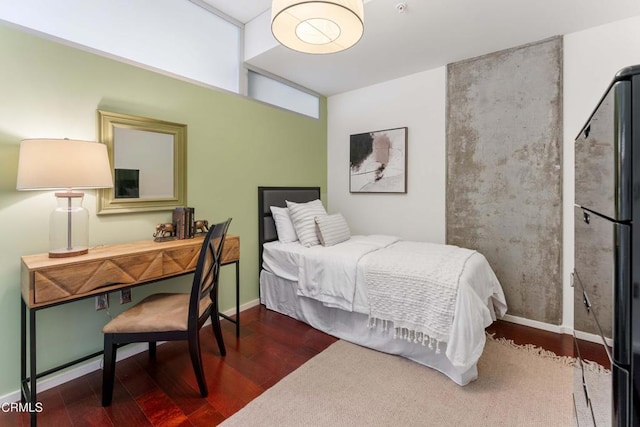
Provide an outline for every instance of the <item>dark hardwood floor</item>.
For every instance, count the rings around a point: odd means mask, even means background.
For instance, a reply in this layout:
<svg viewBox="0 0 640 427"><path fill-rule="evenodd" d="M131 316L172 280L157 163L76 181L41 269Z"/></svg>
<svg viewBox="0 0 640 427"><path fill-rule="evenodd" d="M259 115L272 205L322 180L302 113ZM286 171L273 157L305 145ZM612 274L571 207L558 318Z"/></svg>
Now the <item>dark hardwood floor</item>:
<svg viewBox="0 0 640 427"><path fill-rule="evenodd" d="M488 327L486 331L493 334L497 338L506 338L511 340L520 345L528 344L532 344L550 351L560 356L568 356L575 357L573 339L572 335L564 334L558 334L538 329L499 320ZM580 348L583 353L582 358L586 360L592 361L610 369L610 362L603 345L580 340Z"/></svg>
<svg viewBox="0 0 640 427"><path fill-rule="evenodd" d="M171 342L158 347L156 362L150 363L146 351L117 363L116 380L112 406L103 408L101 404L101 371L97 371L38 394L38 401L42 403L43 410L38 416L39 426L214 426L230 416L274 384L333 343L337 339L295 320L268 310L261 305L242 312L241 338L235 338L235 325L223 319L223 331L227 352L227 356L221 359L210 326L201 329L203 361L210 395L205 399L200 397L185 342ZM534 344L562 355L573 356L573 347L570 335L561 335L499 321L487 329L496 336L511 339L520 344ZM29 426L28 414L0 411L0 426ZM586 355L593 360L601 360L598 346L594 345L593 355Z"/></svg>

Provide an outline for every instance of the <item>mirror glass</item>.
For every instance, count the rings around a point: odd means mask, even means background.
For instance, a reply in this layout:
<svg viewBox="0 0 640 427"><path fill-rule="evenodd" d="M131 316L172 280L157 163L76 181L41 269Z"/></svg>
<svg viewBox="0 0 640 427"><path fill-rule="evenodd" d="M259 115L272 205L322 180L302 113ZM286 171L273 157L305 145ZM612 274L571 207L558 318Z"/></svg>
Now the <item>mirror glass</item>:
<svg viewBox="0 0 640 427"><path fill-rule="evenodd" d="M98 214L123 213L146 211L171 210L180 206L186 206L186 125L147 118L99 110L100 140L107 145L114 179L114 189L101 189L98 199Z"/></svg>

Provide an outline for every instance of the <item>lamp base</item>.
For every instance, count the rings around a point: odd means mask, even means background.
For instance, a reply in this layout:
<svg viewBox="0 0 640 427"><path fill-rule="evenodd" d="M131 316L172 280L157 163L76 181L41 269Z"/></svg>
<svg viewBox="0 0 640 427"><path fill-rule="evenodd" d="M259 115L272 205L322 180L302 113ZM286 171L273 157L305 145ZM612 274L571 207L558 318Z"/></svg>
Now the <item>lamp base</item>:
<svg viewBox="0 0 640 427"><path fill-rule="evenodd" d="M89 218L88 211L82 207L82 202L84 194L80 192L74 192L70 191L55 193L57 199L58 207L51 213L50 222L50 231L49 258L60 258L73 257L88 253L89 244L88 233L88 223Z"/></svg>
<svg viewBox="0 0 640 427"><path fill-rule="evenodd" d="M82 255L88 253L88 248L73 248L69 250L65 249L61 249L51 250L49 253L49 258L61 258L72 257Z"/></svg>

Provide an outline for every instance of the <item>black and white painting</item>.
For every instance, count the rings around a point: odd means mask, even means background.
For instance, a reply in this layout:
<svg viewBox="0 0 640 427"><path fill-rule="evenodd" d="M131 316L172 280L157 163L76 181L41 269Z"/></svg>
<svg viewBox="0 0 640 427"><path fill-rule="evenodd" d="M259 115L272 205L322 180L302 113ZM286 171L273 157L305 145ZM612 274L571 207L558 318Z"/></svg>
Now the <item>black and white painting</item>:
<svg viewBox="0 0 640 427"><path fill-rule="evenodd" d="M407 127L350 135L350 193L406 193L406 167Z"/></svg>

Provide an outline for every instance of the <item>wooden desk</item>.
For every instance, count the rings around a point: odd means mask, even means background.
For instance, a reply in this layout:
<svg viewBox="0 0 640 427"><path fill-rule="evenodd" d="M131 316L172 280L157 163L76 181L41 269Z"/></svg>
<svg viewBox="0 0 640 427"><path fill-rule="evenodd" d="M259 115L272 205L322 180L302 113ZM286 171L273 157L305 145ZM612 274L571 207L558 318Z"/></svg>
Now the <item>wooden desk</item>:
<svg viewBox="0 0 640 427"><path fill-rule="evenodd" d="M40 378L102 354L100 351L38 374L36 364L36 312L42 309L91 297L98 295L146 284L173 277L194 273L204 236L196 238L163 242L143 241L122 244L101 246L91 249L88 254L66 258L50 258L45 254L22 256L21 277L21 380L22 403L30 402L31 412L31 425L36 426L36 379ZM239 336L239 277L240 241L238 236L226 235L221 262L222 265L235 264L236 270L236 319L218 313L223 317L236 323L236 336ZM27 376L27 335L29 339L29 376ZM29 332L27 333L27 311L29 315Z"/></svg>

